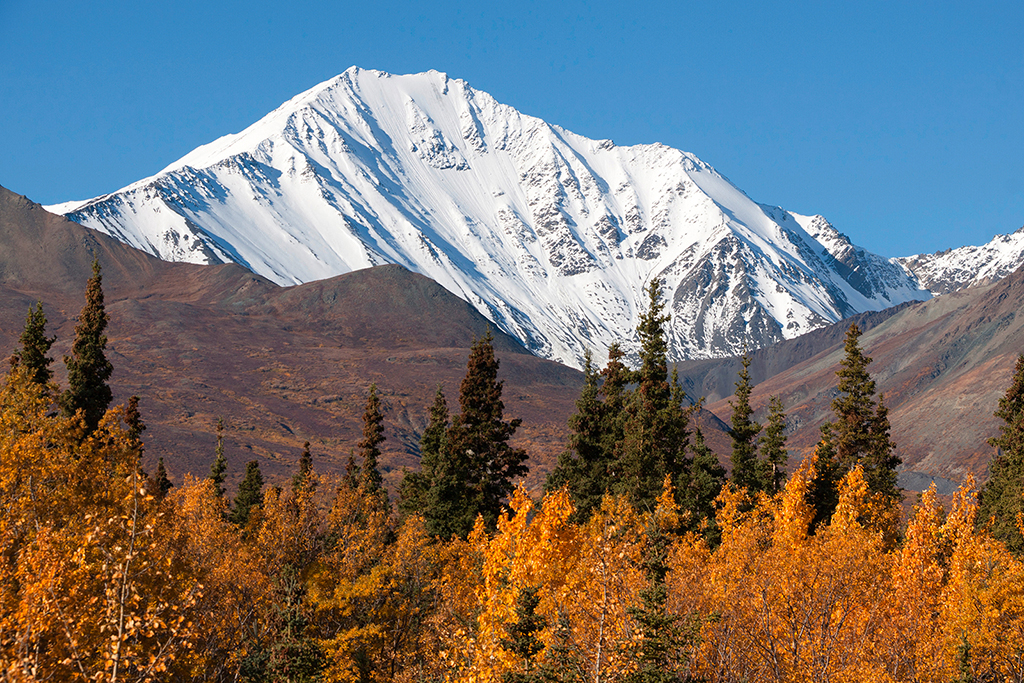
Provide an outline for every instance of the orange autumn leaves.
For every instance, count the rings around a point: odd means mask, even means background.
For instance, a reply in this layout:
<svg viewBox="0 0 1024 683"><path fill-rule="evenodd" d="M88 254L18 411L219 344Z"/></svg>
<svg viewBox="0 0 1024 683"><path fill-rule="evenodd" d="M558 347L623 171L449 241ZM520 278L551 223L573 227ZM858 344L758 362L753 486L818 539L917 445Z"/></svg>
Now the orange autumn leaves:
<svg viewBox="0 0 1024 683"><path fill-rule="evenodd" d="M932 490L924 495L898 544L896 540L898 509L885 497L871 496L859 467L842 480L839 505L830 525L809 533L813 513L805 500L814 460L807 461L778 496L749 501L744 493L728 489L718 500L722 543L712 550L694 533L674 538L668 579L670 612L699 626L677 657L679 680L744 681L897 681L1022 680L1024 668L1024 565L973 524L976 504L966 487L945 517ZM524 667L503 646L519 589L539 586L539 610L547 625L539 639L550 644L560 622L570 624L569 642L580 681L620 680L634 668L638 634L629 612L645 582L641 561L647 517L610 498L586 526L569 523L570 508L564 492L551 493L537 509L520 488L493 538L478 533L472 537L484 561L477 591L479 615L476 630L460 635L457 650L474 653L449 675L451 680L496 681ZM672 519L665 498L655 516Z"/></svg>
<svg viewBox="0 0 1024 683"><path fill-rule="evenodd" d="M647 562L653 531L669 537L666 610L680 627L665 657L666 675L682 681L948 681L1024 679L1024 564L976 523L976 503L969 482L946 513L929 491L904 526L891 499L871 494L859 467L841 481L838 505L830 523L811 529L815 514L807 499L816 461L806 460L779 495L752 497L729 487L717 499L715 523L721 540L713 547L698 533L678 533L684 521L667 486L654 511L637 511L621 497L607 497L587 522L576 523L569 494L560 489L535 502L520 487L493 532L479 522L468 538L445 542L429 536L420 517L398 520L362 488L316 475L288 490L269 488L244 529L226 521L226 503L206 480L187 479L162 501L154 499L137 470L138 448L115 407L88 438L52 409L51 390L25 381L16 368L0 387L0 674L9 681L304 680L290 673L303 656L313 673L306 681L626 681L637 672L645 642L637 612L652 581ZM523 621L523 595L534 597L535 648L517 648L512 633ZM247 673L259 661L262 679Z"/></svg>

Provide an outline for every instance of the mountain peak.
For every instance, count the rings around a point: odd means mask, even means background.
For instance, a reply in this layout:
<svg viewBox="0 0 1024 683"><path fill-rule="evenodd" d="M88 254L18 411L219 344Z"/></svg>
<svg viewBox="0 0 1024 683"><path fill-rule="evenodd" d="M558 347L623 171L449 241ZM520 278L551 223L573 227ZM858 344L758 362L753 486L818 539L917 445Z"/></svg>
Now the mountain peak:
<svg viewBox="0 0 1024 683"><path fill-rule="evenodd" d="M853 313L929 296L899 266L854 246L821 217L806 217L758 204L697 156L659 143L620 147L607 140L592 140L524 114L439 71L400 76L354 67L296 96L244 130L202 146L155 175L98 199L51 207L67 217L165 259L207 263L234 261L284 286L307 282L390 262L431 277L537 354L579 366L588 347L601 357L613 341L631 348L643 286L654 277L664 278L673 320L668 330L674 359L727 355L795 336Z"/></svg>

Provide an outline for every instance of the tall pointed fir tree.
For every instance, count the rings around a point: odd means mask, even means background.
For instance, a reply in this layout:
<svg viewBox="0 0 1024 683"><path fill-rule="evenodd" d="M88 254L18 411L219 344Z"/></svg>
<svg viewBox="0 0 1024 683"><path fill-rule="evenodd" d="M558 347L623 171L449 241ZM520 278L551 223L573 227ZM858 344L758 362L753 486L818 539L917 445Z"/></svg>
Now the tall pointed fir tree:
<svg viewBox="0 0 1024 683"><path fill-rule="evenodd" d="M253 508L257 508L262 504L263 496L262 491L264 483L258 460L252 460L247 463L246 472L239 486L238 492L234 500L229 519L238 526L244 528L248 522Z"/></svg>
<svg viewBox="0 0 1024 683"><path fill-rule="evenodd" d="M989 477L979 494L978 524L990 525L990 532L996 538L1004 542L1011 551L1018 554L1024 552L1024 539L1017 524L1018 515L1024 512L1024 354L1017 357L1014 374L1009 387L999 402L994 415L1002 420L998 436L989 439L988 444L998 449L989 466Z"/></svg>
<svg viewBox="0 0 1024 683"><path fill-rule="evenodd" d="M360 470L361 474L361 484L366 494L377 498L385 509L390 509L390 505L387 492L383 485L383 478L379 470L379 461L381 454L379 446L385 441L381 403L377 393L377 387L375 383L370 386L363 418L363 437L358 444L359 453L362 463Z"/></svg>
<svg viewBox="0 0 1024 683"><path fill-rule="evenodd" d="M446 434L444 451L435 470L433 484L428 493L424 514L429 532L446 537L467 536L478 514L482 515L486 524L494 528L504 499L512 493L515 479L527 473L526 452L508 444L522 420L504 420L504 405L501 399L503 382L497 379L499 361L494 357L493 338L489 329L485 337L474 341L467 364L467 372L460 386L460 413L453 418Z"/></svg>
<svg viewBox="0 0 1024 683"><path fill-rule="evenodd" d="M227 466L224 451L223 437L224 427L223 419L218 418L217 427L217 443L215 453L215 459L211 466L210 473L208 479L212 482L215 492L218 497L223 497L225 492L224 485L226 478L226 472Z"/></svg>
<svg viewBox="0 0 1024 683"><path fill-rule="evenodd" d="M433 403L429 411L428 424L420 439L420 471L405 473L399 489L399 508L403 515L422 514L427 506L427 494L433 485L442 455L445 450L446 434L449 424L449 415L447 403L442 386L438 385Z"/></svg>
<svg viewBox="0 0 1024 683"><path fill-rule="evenodd" d="M557 464L545 483L545 489L550 492L567 486L576 511L575 516L577 521L585 521L600 504L610 485L609 472L614 451L613 428L609 424L609 412L607 404L601 400L600 376L593 365L589 349L585 352L584 375L584 385L576 404L576 411L569 419L570 434L566 450L561 453Z"/></svg>
<svg viewBox="0 0 1024 683"><path fill-rule="evenodd" d="M890 436L890 425L883 397L875 401L875 384L866 369L872 358L865 356L858 343L862 332L856 324L852 323L846 335L844 348L845 354L837 373L839 395L831 402L835 420L822 427L823 438L818 450L818 461L815 478L811 486L812 497L816 510L816 523L830 518L838 499L834 489L837 482L857 464L863 467L865 479L871 492L894 498L901 496L897 483L896 469L901 462Z"/></svg>
<svg viewBox="0 0 1024 683"><path fill-rule="evenodd" d="M35 307L29 307L24 329L20 338L21 348L15 352L15 361L28 369L30 379L37 384L44 385L52 379L53 372L49 367L53 360L47 355L57 337L45 336L46 317L41 302L37 302Z"/></svg>
<svg viewBox="0 0 1024 683"><path fill-rule="evenodd" d="M614 492L626 495L638 509L652 510L661 492L665 476L670 475L677 490L688 469L686 454L689 436L688 427L689 411L683 407L685 396L677 382L668 382L667 347L663 326L671 317L664 313L662 282L655 278L646 289L647 310L641 315L637 331L640 342L640 367L635 376L637 386L631 393L624 409L624 437L617 454L617 479Z"/></svg>
<svg viewBox="0 0 1024 683"><path fill-rule="evenodd" d="M109 318L105 311L101 271L98 261L94 259L92 267L93 274L88 281L86 291L86 302L79 316L70 356L65 356L64 361L68 371L69 388L61 395L60 404L65 414L70 416L81 410L87 436L95 430L112 400L112 393L107 383L114 369L104 354L107 338L104 333Z"/></svg>
<svg viewBox="0 0 1024 683"><path fill-rule="evenodd" d="M781 491L786 478L786 467L788 460L788 452L786 448L786 417L781 399L777 395L771 397L769 401L769 409L768 422L764 429L764 433L760 441L761 490L773 495Z"/></svg>
<svg viewBox="0 0 1024 683"><path fill-rule="evenodd" d="M757 438L761 431L761 425L751 419L753 412L749 402L752 389L749 371L751 357L745 352L741 359L742 367L735 385L734 400L728 401L733 410L731 421L730 435L732 439L732 452L731 456L732 468L731 479L734 485L754 493L761 490L761 473L757 458Z"/></svg>

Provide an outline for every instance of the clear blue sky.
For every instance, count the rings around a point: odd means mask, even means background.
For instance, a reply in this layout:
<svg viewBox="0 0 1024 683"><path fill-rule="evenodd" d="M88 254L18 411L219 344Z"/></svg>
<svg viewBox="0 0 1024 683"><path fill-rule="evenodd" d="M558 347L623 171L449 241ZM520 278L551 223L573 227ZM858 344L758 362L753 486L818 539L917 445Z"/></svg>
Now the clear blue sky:
<svg viewBox="0 0 1024 683"><path fill-rule="evenodd" d="M155 172L199 145L249 125L290 97L354 65L398 73L440 69L520 110L592 138L610 138L619 144L660 142L691 152L710 163L757 201L825 216L857 243L886 257L981 243L1024 224L1024 1L998 2L764 2L531 2L401 2L394 0L264 2L0 0L0 184L45 204L107 193Z"/></svg>

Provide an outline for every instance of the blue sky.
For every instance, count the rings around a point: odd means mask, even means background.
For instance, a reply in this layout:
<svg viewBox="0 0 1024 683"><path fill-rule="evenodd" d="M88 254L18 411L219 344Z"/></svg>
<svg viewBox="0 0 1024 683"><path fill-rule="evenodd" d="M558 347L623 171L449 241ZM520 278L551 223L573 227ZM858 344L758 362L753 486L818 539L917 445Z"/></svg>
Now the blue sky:
<svg viewBox="0 0 1024 683"><path fill-rule="evenodd" d="M354 65L400 73L439 69L525 112L592 138L610 138L620 144L660 142L694 153L723 173L755 200L803 213L821 213L858 244L887 257L981 243L1024 224L1024 2L727 2L446 2L178 1L166 3L44 0L0 0L0 184L43 204L92 197L148 176L205 142L242 129L292 96Z"/></svg>

